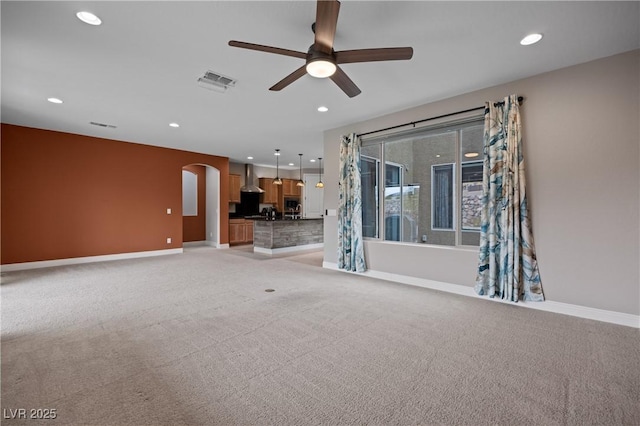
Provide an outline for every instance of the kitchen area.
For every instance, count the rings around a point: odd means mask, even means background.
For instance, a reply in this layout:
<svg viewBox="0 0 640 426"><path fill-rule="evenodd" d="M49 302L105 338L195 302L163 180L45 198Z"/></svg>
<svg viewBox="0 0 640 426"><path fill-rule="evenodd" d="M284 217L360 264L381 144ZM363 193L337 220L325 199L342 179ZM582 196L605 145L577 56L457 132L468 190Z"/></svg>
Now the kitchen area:
<svg viewBox="0 0 640 426"><path fill-rule="evenodd" d="M302 170L299 176L294 176L293 171L281 170L249 164L230 163L229 194L229 245L253 244L253 252L270 255L286 252L315 249L323 247L323 222L321 205L308 210L304 208L305 192L322 191L322 186L317 183L317 174L305 174L303 181ZM322 199L321 194L305 198Z"/></svg>

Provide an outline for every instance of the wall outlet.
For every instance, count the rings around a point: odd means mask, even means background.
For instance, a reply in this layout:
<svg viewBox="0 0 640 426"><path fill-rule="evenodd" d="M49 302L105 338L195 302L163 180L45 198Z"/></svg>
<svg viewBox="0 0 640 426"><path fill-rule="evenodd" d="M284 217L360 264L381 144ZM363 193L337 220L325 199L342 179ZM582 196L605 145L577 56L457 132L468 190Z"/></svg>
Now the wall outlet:
<svg viewBox="0 0 640 426"><path fill-rule="evenodd" d="M426 243L427 241L427 235L425 234L423 234L421 239L423 243Z"/></svg>
<svg viewBox="0 0 640 426"><path fill-rule="evenodd" d="M172 240L172 239L173 238L169 237L166 239L167 243L167 244L171 244Z"/></svg>
<svg viewBox="0 0 640 426"><path fill-rule="evenodd" d="M166 211L169 216L172 212L171 208L167 208Z"/></svg>

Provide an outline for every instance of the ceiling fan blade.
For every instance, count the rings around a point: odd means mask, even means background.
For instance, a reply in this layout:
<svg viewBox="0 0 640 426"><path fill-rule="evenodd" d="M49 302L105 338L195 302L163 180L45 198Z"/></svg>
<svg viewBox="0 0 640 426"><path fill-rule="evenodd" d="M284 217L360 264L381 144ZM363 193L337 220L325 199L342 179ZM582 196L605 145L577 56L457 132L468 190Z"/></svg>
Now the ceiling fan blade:
<svg viewBox="0 0 640 426"><path fill-rule="evenodd" d="M362 62L385 61L398 60L407 60L412 58L413 54L413 49L410 47L399 47L397 48L382 48L366 49L348 50L335 52L336 63L340 64Z"/></svg>
<svg viewBox="0 0 640 426"><path fill-rule="evenodd" d="M330 77L332 81L338 85L350 98L354 97L361 93L361 91L351 79L347 75L340 67L337 67L336 72Z"/></svg>
<svg viewBox="0 0 640 426"><path fill-rule="evenodd" d="M340 2L336 0L318 0L317 3L316 20L314 28L315 34L315 47L316 49L329 54L332 52L333 44L336 31L338 17L340 6Z"/></svg>
<svg viewBox="0 0 640 426"><path fill-rule="evenodd" d="M299 58L306 59L306 53L291 50L268 46L232 40L228 42L229 46L247 49L277 54Z"/></svg>
<svg viewBox="0 0 640 426"><path fill-rule="evenodd" d="M274 85L268 90L275 91L279 91L294 82L301 77L306 74L306 65L299 68Z"/></svg>

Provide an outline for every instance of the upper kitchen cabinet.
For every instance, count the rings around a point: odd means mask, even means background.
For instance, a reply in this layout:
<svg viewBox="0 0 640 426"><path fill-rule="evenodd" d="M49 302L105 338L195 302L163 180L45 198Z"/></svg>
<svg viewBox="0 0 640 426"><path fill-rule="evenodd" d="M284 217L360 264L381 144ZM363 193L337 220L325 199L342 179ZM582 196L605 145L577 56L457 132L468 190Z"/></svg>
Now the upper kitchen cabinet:
<svg viewBox="0 0 640 426"><path fill-rule="evenodd" d="M278 204L278 191L279 185L273 185L274 178L259 178L259 186L265 191L262 195L262 199L261 202L265 204Z"/></svg>
<svg viewBox="0 0 640 426"><path fill-rule="evenodd" d="M283 195L286 197L300 197L301 193L300 189L302 188L298 186L297 185L297 180L287 179L283 179Z"/></svg>
<svg viewBox="0 0 640 426"><path fill-rule="evenodd" d="M240 175L230 174L229 177L229 203L241 203L241 198L240 187L241 189Z"/></svg>

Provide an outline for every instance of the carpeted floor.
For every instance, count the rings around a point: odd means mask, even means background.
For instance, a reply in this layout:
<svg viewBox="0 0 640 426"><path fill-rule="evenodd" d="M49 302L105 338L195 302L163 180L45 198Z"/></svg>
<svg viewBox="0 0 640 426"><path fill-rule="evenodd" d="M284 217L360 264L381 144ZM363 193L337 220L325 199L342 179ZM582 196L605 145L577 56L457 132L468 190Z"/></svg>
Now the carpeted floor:
<svg viewBox="0 0 640 426"><path fill-rule="evenodd" d="M321 269L321 252L267 259L241 250L217 250L201 246L177 255L8 273L3 273L1 290L2 314L1 373L3 424L92 425L347 425L351 424L574 425L640 425L640 332L635 329L392 283ZM24 408L26 417L55 412L56 420L14 419Z"/></svg>

